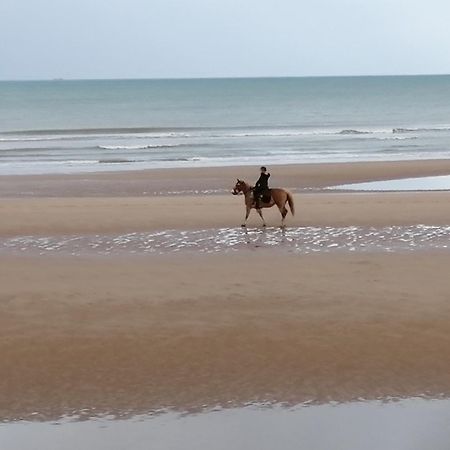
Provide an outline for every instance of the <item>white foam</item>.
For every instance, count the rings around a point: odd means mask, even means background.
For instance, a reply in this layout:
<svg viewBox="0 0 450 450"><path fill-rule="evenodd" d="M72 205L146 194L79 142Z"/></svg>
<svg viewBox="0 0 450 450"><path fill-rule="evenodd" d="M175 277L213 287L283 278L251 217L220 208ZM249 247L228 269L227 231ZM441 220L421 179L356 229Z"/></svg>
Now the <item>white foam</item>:
<svg viewBox="0 0 450 450"><path fill-rule="evenodd" d="M144 145L100 145L97 147L101 149L114 150L136 150L142 149L163 148L179 147L183 144L146 144Z"/></svg>

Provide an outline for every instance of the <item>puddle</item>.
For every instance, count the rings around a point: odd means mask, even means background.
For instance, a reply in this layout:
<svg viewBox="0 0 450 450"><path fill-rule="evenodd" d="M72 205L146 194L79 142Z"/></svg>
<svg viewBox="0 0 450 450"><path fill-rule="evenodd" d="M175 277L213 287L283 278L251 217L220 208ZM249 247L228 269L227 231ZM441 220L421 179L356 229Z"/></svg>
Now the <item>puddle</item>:
<svg viewBox="0 0 450 450"><path fill-rule="evenodd" d="M102 255L125 254L137 255L151 253L163 254L184 251L192 251L204 253L272 248L304 254L322 252L351 251L365 252L370 251L398 251L428 249L447 249L450 245L450 226L411 225L413 226L393 226L377 228L367 227L301 227L282 230L277 228L244 230L239 228L199 230L189 231L170 230L148 233L132 233L120 235L97 235L42 237L28 236L0 239L0 252L19 254L29 253L34 254Z"/></svg>
<svg viewBox="0 0 450 450"><path fill-rule="evenodd" d="M82 421L67 419L52 423L32 422L14 422L0 425L0 447L4 450L77 450L81 449L110 450L230 450L271 450L275 449L292 450L304 449L311 450L404 450L421 449L448 450L450 439L450 400L428 400L416 398L387 402L377 401L305 406L290 408L280 406L264 407L252 406L230 409L220 409L194 414L163 413L155 416L140 416L125 420L115 420L107 417Z"/></svg>
<svg viewBox="0 0 450 450"><path fill-rule="evenodd" d="M327 189L340 190L369 191L425 191L446 190L450 190L450 175L446 176L425 177L417 178L400 179L350 184L346 184L331 187Z"/></svg>

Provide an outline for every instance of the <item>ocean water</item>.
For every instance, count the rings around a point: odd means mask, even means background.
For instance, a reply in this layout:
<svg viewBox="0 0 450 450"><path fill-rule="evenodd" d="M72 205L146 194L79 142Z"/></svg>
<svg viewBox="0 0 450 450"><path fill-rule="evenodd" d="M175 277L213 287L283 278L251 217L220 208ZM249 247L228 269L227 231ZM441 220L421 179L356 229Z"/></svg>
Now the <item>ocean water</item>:
<svg viewBox="0 0 450 450"><path fill-rule="evenodd" d="M399 76L394 77L267 78L251 79L54 81L16 82L0 82L0 174L64 173L110 170L132 170L149 168L214 166L244 164L264 165L315 162L450 158L450 76Z"/></svg>

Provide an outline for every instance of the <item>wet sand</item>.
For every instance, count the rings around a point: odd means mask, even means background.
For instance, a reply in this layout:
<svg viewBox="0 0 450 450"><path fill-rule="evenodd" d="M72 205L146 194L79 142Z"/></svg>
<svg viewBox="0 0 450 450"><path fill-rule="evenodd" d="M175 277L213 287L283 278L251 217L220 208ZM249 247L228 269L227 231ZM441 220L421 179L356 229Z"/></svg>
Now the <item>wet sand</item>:
<svg viewBox="0 0 450 450"><path fill-rule="evenodd" d="M141 257L179 253L222 254L239 252L246 253L266 249L283 254L292 253L303 255L318 253L322 254L352 252L358 253L377 252L403 252L425 250L450 250L450 225L423 225L419 224L406 226L363 227L352 226L340 227L300 227L232 228L189 230L167 230L152 232L138 232L122 234L94 235L24 236L0 238L0 255L39 255L43 257L66 256Z"/></svg>
<svg viewBox="0 0 450 450"><path fill-rule="evenodd" d="M89 416L111 412L118 415L142 413L163 407L190 410L219 404L227 406L260 401L296 403L306 402L348 401L361 398L437 396L450 394L450 305L449 252L440 253L305 255L280 254L269 250L249 254L219 255L168 255L145 259L1 258L2 298L0 305L0 356L2 363L0 417L4 420L23 418L52 418L86 409Z"/></svg>
<svg viewBox="0 0 450 450"><path fill-rule="evenodd" d="M314 254L279 252L256 246L248 251L206 253L190 252L163 255L149 254L140 259L127 255L33 257L26 244L21 256L0 254L0 419L7 421L25 417L42 420L85 410L87 416L111 412L118 415L133 415L164 407L180 410L196 410L218 404L229 406L261 401L296 403L418 396L450 395L450 283L448 275L450 253L442 247L439 251L426 247L410 252L318 252ZM235 176L250 176L251 167L73 176L9 177L0 178L0 240L28 235L53 237L155 232L169 229L189 231L236 228L242 220L243 200L228 193ZM371 227L427 225L444 228L450 224L450 192L359 194L309 192L327 185L387 178L449 174L450 161L309 165L277 168L273 183L294 189L297 214L287 222L290 227ZM269 211L266 219L271 226L279 223L277 212ZM259 224L255 216L249 226ZM219 191L206 195L213 188Z"/></svg>

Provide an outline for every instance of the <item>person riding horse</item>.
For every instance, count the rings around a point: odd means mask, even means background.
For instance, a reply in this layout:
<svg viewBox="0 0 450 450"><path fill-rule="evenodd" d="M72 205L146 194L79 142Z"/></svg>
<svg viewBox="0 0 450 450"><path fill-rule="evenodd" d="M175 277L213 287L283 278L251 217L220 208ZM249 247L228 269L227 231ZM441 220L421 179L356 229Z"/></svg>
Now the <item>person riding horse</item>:
<svg viewBox="0 0 450 450"><path fill-rule="evenodd" d="M260 205L261 197L264 197L269 191L268 182L270 175L267 171L266 167L262 166L260 169L261 173L259 178L256 183L253 189L253 193L255 204L255 209L260 209Z"/></svg>
<svg viewBox="0 0 450 450"><path fill-rule="evenodd" d="M255 203L254 188L248 183L238 178L232 191L232 195L244 194L244 200L246 213L245 216L245 220L242 224L242 227L246 227L251 209L255 208L257 211L263 222L263 226L267 226L266 225L261 208L270 208L276 205L278 208L282 217L281 227L285 228L285 220L288 210L286 206L287 203L293 216L295 213L294 200L292 194L286 190L281 188L274 188L270 189L270 199L264 199L263 204L257 206ZM266 188L269 175L264 172L265 177L261 177L267 182L262 185Z"/></svg>

